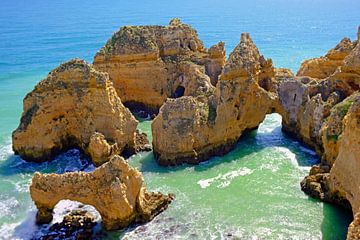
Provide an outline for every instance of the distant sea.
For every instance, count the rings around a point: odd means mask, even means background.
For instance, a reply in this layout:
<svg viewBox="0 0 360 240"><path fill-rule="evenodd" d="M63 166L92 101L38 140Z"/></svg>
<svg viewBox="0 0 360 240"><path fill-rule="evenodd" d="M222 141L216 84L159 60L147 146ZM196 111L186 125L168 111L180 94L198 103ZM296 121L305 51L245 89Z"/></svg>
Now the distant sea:
<svg viewBox="0 0 360 240"><path fill-rule="evenodd" d="M35 208L30 198L28 187L34 171L51 172L62 172L78 170L92 171L94 167L75 150L63 154L50 163L37 164L25 162L13 154L11 147L11 133L18 125L22 110L22 101L26 93L32 90L36 83L59 64L72 58L79 57L91 62L94 55L114 32L124 25L166 25L173 17L178 17L185 23L191 24L198 32L206 47L224 41L228 55L239 41L241 32L249 32L263 55L272 59L276 67L290 68L295 73L303 60L323 55L344 37L349 37L354 41L360 20L360 0L253 0L249 1L233 0L161 1L90 0L86 1L66 0L1 0L0 7L0 239L25 239L38 238L48 231L46 226L39 227L34 224ZM176 200L169 209L148 224L121 231L105 233L98 228L99 236L109 239L117 239L126 236L130 239L231 239L236 237L243 239L344 239L351 215L334 206L311 199L301 192L299 183L308 172L310 166L318 161L316 154L298 142L284 136L281 131L281 116L273 114L268 116L258 130L252 132L239 142L236 149L223 157L217 157L199 165L173 168L163 168L156 165L151 152L139 154L129 160L130 164L139 168L143 173L149 189L176 193ZM55 221L60 221L66 209L75 207L77 203L62 201L55 210ZM141 120L139 128L151 136L150 121Z"/></svg>

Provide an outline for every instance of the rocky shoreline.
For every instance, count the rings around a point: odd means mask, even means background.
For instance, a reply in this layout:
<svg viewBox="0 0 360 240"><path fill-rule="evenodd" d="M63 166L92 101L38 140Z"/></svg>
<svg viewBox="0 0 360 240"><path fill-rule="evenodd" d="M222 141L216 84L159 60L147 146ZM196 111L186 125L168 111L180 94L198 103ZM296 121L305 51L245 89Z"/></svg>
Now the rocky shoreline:
<svg viewBox="0 0 360 240"><path fill-rule="evenodd" d="M304 61L296 75L287 69L276 68L270 59L266 59L260 52L248 33L241 34L240 42L226 59L224 43L220 42L209 49L205 48L195 29L177 19L173 19L168 26L125 26L113 35L95 56L93 65L77 58L62 64L51 72L24 98L24 110L19 126L13 133L13 151L26 160L40 162L50 160L60 152L74 146L87 154L98 168L92 173L74 173L43 175L35 173L31 187L31 196L39 210L38 223L50 222L52 210L58 201L69 198L95 206L102 216L103 224L106 229L117 229L125 227L131 223L148 221L165 209L173 199L172 195L149 193L142 187L143 181L140 172L131 168L119 155L128 157L137 152L152 150L145 135L136 130L138 122L128 108L144 117L154 118L152 125L153 153L159 165L173 166L185 163L195 164L229 152L245 132L258 127L267 114L276 112L282 116L282 130L315 149L321 160L320 164L312 167L309 175L301 183L301 189L310 196L351 209L354 216L354 222L350 225L348 239L358 239L358 220L355 216L360 212L360 184L359 180L360 160L360 27L356 41L345 38L324 56ZM129 208L128 215L109 216L106 210L101 210L105 202L110 205L115 204L111 209ZM102 200L107 191L119 194L119 199L111 197ZM92 191L80 191L94 186ZM125 202L129 194L133 196ZM94 202L88 199L99 199Z"/></svg>

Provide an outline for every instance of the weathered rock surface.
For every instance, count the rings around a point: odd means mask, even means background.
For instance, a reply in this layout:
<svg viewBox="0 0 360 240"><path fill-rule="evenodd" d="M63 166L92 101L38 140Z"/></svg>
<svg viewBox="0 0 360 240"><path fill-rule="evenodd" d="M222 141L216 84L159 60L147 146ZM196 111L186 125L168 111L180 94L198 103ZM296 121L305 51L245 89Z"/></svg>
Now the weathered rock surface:
<svg viewBox="0 0 360 240"><path fill-rule="evenodd" d="M339 145L339 153L331 169L330 174L331 189L340 192L350 203L354 214L360 211L360 135L360 95L357 95L343 120L344 124L344 132L340 136Z"/></svg>
<svg viewBox="0 0 360 240"><path fill-rule="evenodd" d="M313 90L311 95L317 94L322 111L319 118L322 122L320 130L312 141L318 146L319 152L322 156L320 165L313 166L309 175L301 183L302 190L311 196L329 202L337 204L352 210L354 217L354 221L349 226L347 239L360 239L359 231L360 183L359 179L360 165L360 95L358 91L360 88L360 26L359 28L357 42L352 43L353 47L348 49L345 54L337 59L344 59L337 67L335 71L324 79L320 80Z"/></svg>
<svg viewBox="0 0 360 240"><path fill-rule="evenodd" d="M347 240L356 240L360 239L360 213L356 213L358 214L355 214L354 219L350 225L348 229L347 238Z"/></svg>
<svg viewBox="0 0 360 240"><path fill-rule="evenodd" d="M84 210L74 210L68 214L64 216L64 217L62 222L53 224L49 229L49 232L39 238L42 240L65 239L74 239L78 240L93 239L93 232L94 234L93 228L96 226L95 217L88 212Z"/></svg>
<svg viewBox="0 0 360 240"><path fill-rule="evenodd" d="M138 122L123 105L106 73L97 72L93 67L82 60L74 59L61 65L49 73L45 79L38 83L34 90L27 95L24 100L24 109L19 126L13 133L13 151L26 160L45 161L50 159L61 151L74 147L89 153L96 164L99 159L103 159L111 154L120 153L127 148L133 148L135 139L135 131Z"/></svg>
<svg viewBox="0 0 360 240"><path fill-rule="evenodd" d="M111 37L102 49L98 52L94 58L94 67L99 70L109 73L110 79L114 84L114 86L125 105L135 110L143 109L151 113L156 113L161 106L169 97L176 98L185 95L196 95L199 87L211 88L211 82L215 85L219 75L225 62L225 54L224 43L221 42L206 50L198 36L196 31L191 26L181 23L179 19L173 19L168 26L127 26L123 27Z"/></svg>
<svg viewBox="0 0 360 240"><path fill-rule="evenodd" d="M334 162L328 161L324 164L330 164L328 165L313 166L309 174L301 183L301 187L303 191L311 196L321 200L340 205L352 211L354 215L354 220L350 225L347 239L359 239L359 224L360 202L360 159L359 155L360 151L360 95L356 94L346 99L344 103L337 104L334 108L341 108L340 113L344 114L341 125L342 130L339 134L337 127L335 131L337 143L336 151L331 152L336 158ZM333 131L330 129L326 129L326 134ZM330 121L335 121L337 126L339 120L334 120L330 119ZM331 139L335 135L330 135ZM339 112L339 109L334 110Z"/></svg>
<svg viewBox="0 0 360 240"><path fill-rule="evenodd" d="M333 74L338 67L343 65L343 61L349 54L353 49L356 45L348 38L344 38L336 47L332 49L324 56L317 58L306 60L302 63L300 68L296 76L304 76L321 79L328 77Z"/></svg>
<svg viewBox="0 0 360 240"><path fill-rule="evenodd" d="M296 137L317 150L318 154L322 155L321 173L328 173L338 153L337 137L341 134L343 125L341 120L345 117L344 109L348 109L349 104L356 95L359 88L360 75L358 74L360 54L360 44L345 39L335 48L328 53L326 57L331 60L336 60L336 64L331 73L323 74L326 78L302 76L295 77L288 69L274 69L271 60L267 60L261 55L248 34L243 34L240 43L229 56L220 76L215 90L198 92L198 94L174 99L168 99L162 107L159 114L152 123L154 153L158 162L162 165L175 165L183 163L197 163L212 156L221 155L230 151L243 132L249 129L256 128L262 121L267 113L278 112L283 116L283 130ZM337 201L344 205L348 205L345 198L334 195L330 197L323 196L322 199L339 198ZM321 187L327 187L327 177L315 178L324 184L316 184Z"/></svg>
<svg viewBox="0 0 360 240"><path fill-rule="evenodd" d="M158 161L162 165L177 165L185 162L192 163L197 163L212 156L227 153L234 145L244 130L257 127L263 120L266 114L270 112L272 104L276 96L259 85L275 75L271 60L265 60L258 50L248 34L242 34L240 43L230 55L221 74L215 90L205 88L195 96L188 96L175 99L168 99L160 110L159 114L152 123L153 141L154 152Z"/></svg>
<svg viewBox="0 0 360 240"><path fill-rule="evenodd" d="M71 200L94 206L100 214L102 218L104 228L109 230L123 228L132 223L149 221L156 215L167 208L168 204L173 200L173 195L164 195L160 193L150 193L145 189L142 175L139 171L129 166L125 160L115 154L110 161L104 164L90 173L80 172L76 172L60 174L45 174L35 173L30 188L30 194L38 209L37 218L37 223L49 223L52 219L52 212L56 204L63 199Z"/></svg>

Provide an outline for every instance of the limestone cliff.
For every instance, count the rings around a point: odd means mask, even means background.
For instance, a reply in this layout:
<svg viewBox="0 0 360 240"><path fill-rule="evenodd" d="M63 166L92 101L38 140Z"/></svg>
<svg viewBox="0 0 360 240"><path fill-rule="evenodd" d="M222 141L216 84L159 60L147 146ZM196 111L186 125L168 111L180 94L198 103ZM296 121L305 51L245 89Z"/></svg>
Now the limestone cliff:
<svg viewBox="0 0 360 240"><path fill-rule="evenodd" d="M337 66L333 73L326 75L325 79L320 79L304 76L295 77L288 69L274 69L271 59L267 60L261 55L248 34L242 34L240 43L229 56L220 76L215 89L207 88L186 97L167 100L152 124L154 152L159 163L165 165L173 165L185 162L197 163L210 157L228 152L245 130L257 127L268 113L277 112L283 116L283 130L315 148L319 154L323 156L323 163L329 165L333 162L336 154L336 143L329 136L324 139L323 135L329 135L342 118L338 116L341 112L333 110L334 106L340 103L359 89L360 74L358 74L360 53L360 45L347 39L343 40L337 47L329 51L327 55L328 59L337 59Z"/></svg>
<svg viewBox="0 0 360 240"><path fill-rule="evenodd" d="M24 108L19 127L13 133L13 151L24 159L42 162L51 158L56 154L71 147L76 147L93 156L96 164L97 159L104 159L112 154L120 153L127 148L133 148L137 121L123 105L106 73L97 72L93 67L82 60L74 59L61 65L49 73L47 77L36 85L34 89L24 98ZM102 147L96 146L98 143Z"/></svg>
<svg viewBox="0 0 360 240"><path fill-rule="evenodd" d="M331 190L340 192L350 203L354 214L360 211L360 155L359 157L360 149L360 95L357 95L354 99L343 121L344 127L344 132L340 135L338 155L331 169L329 179L331 186Z"/></svg>
<svg viewBox="0 0 360 240"><path fill-rule="evenodd" d="M104 228L108 230L117 229L126 227L132 223L149 221L156 215L165 209L173 199L173 195L164 195L160 193L153 193L149 192L145 189L142 175L139 171L129 166L125 160L115 154L109 161L90 173L80 172L76 172L60 174L45 174L35 173L30 188L30 193L33 201L38 209L37 218L37 223L49 223L52 219L52 212L56 204L63 199L71 200L94 206L100 214L102 218Z"/></svg>
<svg viewBox="0 0 360 240"><path fill-rule="evenodd" d="M313 166L309 175L301 183L301 187L303 191L311 196L321 200L340 205L353 211L354 216L354 220L349 229L348 239L357 239L356 236L359 226L358 214L360 211L360 183L359 179L360 165L360 159L359 155L360 151L360 96L358 93L349 97L343 102L336 105L333 109L328 123L323 136L329 138L329 141L336 141L336 148L325 156L335 157L335 160L331 161L327 158L322 160L321 164L317 166ZM333 126L331 123L335 123Z"/></svg>
<svg viewBox="0 0 360 240"><path fill-rule="evenodd" d="M271 78L275 75L271 60L265 60L258 50L248 34L242 34L239 44L230 55L219 78L215 91L208 90L194 96L189 96L176 99L168 99L161 108L159 114L154 120L152 126L154 152L159 163L163 165L174 165L186 162L191 163L197 163L210 157L228 152L233 146L244 131L258 126L263 120L266 114L271 111L272 103L276 97L274 93L261 87L258 83L266 83L266 79Z"/></svg>
<svg viewBox="0 0 360 240"><path fill-rule="evenodd" d="M338 67L343 65L344 60L354 47L355 44L348 38L344 38L336 47L328 51L328 53L324 56L317 58L306 60L302 63L300 68L298 72L297 71L297 76L305 76L314 78L323 79L333 74Z"/></svg>
<svg viewBox="0 0 360 240"><path fill-rule="evenodd" d="M191 26L181 23L179 19L173 19L168 26L124 26L110 38L102 49L98 52L94 58L94 67L99 70L109 73L110 79L114 84L114 86L125 105L133 109L143 109L149 112L157 112L160 107L169 97L174 98L180 97L184 95L196 95L198 85L211 87L211 83L216 84L219 75L225 62L225 56L224 43L221 42L206 50L198 36L196 31ZM202 78L193 78L193 71L201 72Z"/></svg>

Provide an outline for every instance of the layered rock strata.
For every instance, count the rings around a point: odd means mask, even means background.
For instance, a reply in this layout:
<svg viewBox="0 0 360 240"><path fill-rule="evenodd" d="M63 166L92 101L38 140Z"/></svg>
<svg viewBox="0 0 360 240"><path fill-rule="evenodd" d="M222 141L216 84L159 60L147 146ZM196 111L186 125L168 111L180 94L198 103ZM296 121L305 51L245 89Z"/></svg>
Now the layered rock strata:
<svg viewBox="0 0 360 240"><path fill-rule="evenodd" d="M298 72L297 71L297 76L305 76L314 78L323 79L333 74L338 67L343 65L343 61L352 50L355 46L355 42L353 42L348 38L344 38L336 47L328 51L328 53L324 56L317 58L306 60L302 63L300 68Z"/></svg>
<svg viewBox="0 0 360 240"><path fill-rule="evenodd" d="M14 131L12 136L14 152L25 159L39 162L48 160L63 150L74 147L79 148L93 157L95 164L100 159L104 159L110 155L120 153L125 149L133 149L135 141L135 132L138 123L127 108L123 105L106 73L96 71L93 67L82 60L74 59L61 65L49 73L47 77L36 85L35 89L25 96L23 112L19 127Z"/></svg>
<svg viewBox="0 0 360 240"><path fill-rule="evenodd" d="M222 71L215 89L204 89L195 96L187 96L176 99L168 99L161 108L159 114L152 123L153 143L154 152L158 161L162 165L175 165L183 163L197 163L214 155L220 155L229 151L241 135L243 131L257 127L263 120L266 114L272 111L272 106L277 96L271 90L271 79L276 75L271 60L267 60L261 55L248 34L242 34L240 43L230 55Z"/></svg>
<svg viewBox="0 0 360 240"><path fill-rule="evenodd" d="M194 96L197 95L198 88L211 88L211 84L216 84L219 75L225 62L225 56L224 43L221 42L206 50L198 36L197 32L191 26L181 23L179 19L173 19L168 26L124 26L110 38L102 49L98 52L94 58L94 67L99 70L109 73L110 79L114 84L114 86L125 105L134 110L145 110L151 113L157 113L159 108L169 97L174 98L190 95Z"/></svg>
<svg viewBox="0 0 360 240"><path fill-rule="evenodd" d="M195 96L189 96L176 99L168 99L153 122L152 127L154 152L159 163L163 165L174 165L184 163L197 163L210 157L228 152L245 130L257 127L267 113L278 112L283 116L283 130L315 148L319 154L323 156L323 162L329 169L337 154L336 137L339 133L339 122L345 116L341 110L342 106L349 106L347 97L356 93L360 86L358 70L360 65L358 63L360 44L345 39L327 54L333 57L338 56L339 64L332 74L323 79L301 76L295 77L288 69L274 69L271 60L267 60L261 55L248 34L243 34L240 43L230 55L223 69L215 90L205 91Z"/></svg>
<svg viewBox="0 0 360 240"><path fill-rule="evenodd" d="M47 174L35 173L30 188L30 194L38 210L36 218L37 223L47 223L51 222L53 209L58 202L65 199L71 200L94 206L101 216L104 228L108 230L123 228L133 223L147 222L160 212L167 208L168 204L173 200L173 195L164 195L160 193L156 193L148 192L145 188L143 178L139 171L129 166L125 160L119 156L115 155L107 162L90 173L80 172L76 172L60 174Z"/></svg>
<svg viewBox="0 0 360 240"><path fill-rule="evenodd" d="M311 196L327 202L339 204L352 211L355 216L360 210L360 180L359 176L360 168L360 159L359 155L360 151L360 94L355 94L345 100L345 106L343 102L335 106L338 117L342 117L342 121L336 120L336 124L329 126L336 126L336 130L333 132L327 129L323 132L325 137L330 141L336 141L336 147L326 156L331 156L330 161L324 161L319 165L313 166L309 175L301 183L302 190ZM355 219L352 227L359 221ZM336 134L328 135L330 132ZM332 118L327 121L334 121Z"/></svg>

